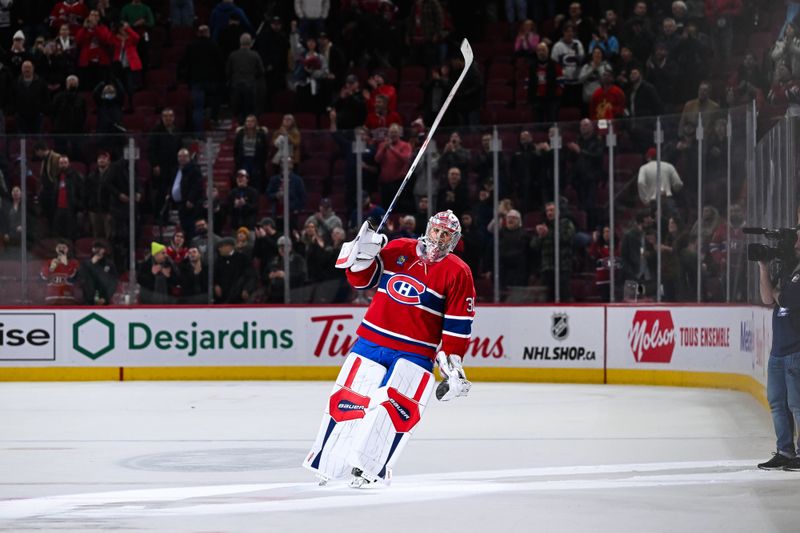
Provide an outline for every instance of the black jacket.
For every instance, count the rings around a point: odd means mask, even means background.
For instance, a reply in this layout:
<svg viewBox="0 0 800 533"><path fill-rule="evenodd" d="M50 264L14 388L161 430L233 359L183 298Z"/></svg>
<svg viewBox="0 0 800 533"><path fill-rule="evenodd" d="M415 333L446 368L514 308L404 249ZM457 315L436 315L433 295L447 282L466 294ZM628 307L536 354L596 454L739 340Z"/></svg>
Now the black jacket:
<svg viewBox="0 0 800 533"><path fill-rule="evenodd" d="M228 212L230 216L231 224L234 229L244 226L250 229L254 228L259 207L259 198L258 193L255 188L247 186L243 188L237 187L233 188L228 195L227 199L228 205ZM235 206L235 199L243 198L246 203L238 207Z"/></svg>
<svg viewBox="0 0 800 533"><path fill-rule="evenodd" d="M57 94L53 99L52 112L54 123L54 133L84 133L87 112L85 100L77 90L73 91L65 90Z"/></svg>
<svg viewBox="0 0 800 533"><path fill-rule="evenodd" d="M167 130L162 121L159 121L158 125L151 131L148 142L148 158L152 166L157 166L161 167L161 179L169 179L174 177L174 172L178 165L177 160L178 151L183 147L183 139L182 134L175 129L171 133Z"/></svg>
<svg viewBox="0 0 800 533"><path fill-rule="evenodd" d="M218 256L214 265L214 285L220 287L222 292L222 297L215 296L215 303L243 303L242 291L247 291L251 294L254 292L255 284L254 272L246 256L238 252L234 251L230 256Z"/></svg>
<svg viewBox="0 0 800 533"><path fill-rule="evenodd" d="M649 82L642 80L638 88L635 92L632 84L629 85L626 91L626 98L628 109L632 117L654 117L663 114L663 103L655 87Z"/></svg>
<svg viewBox="0 0 800 533"><path fill-rule="evenodd" d="M13 103L18 115L22 119L34 119L47 109L49 103L49 99L46 85L38 76L34 76L31 82L27 84L20 78L13 84Z"/></svg>
<svg viewBox="0 0 800 533"><path fill-rule="evenodd" d="M84 183L84 195L83 204L87 211L99 213L108 212L111 204L111 195L108 186L109 179L112 175L112 165L110 165L104 173L98 168L93 169L87 176Z"/></svg>
<svg viewBox="0 0 800 533"><path fill-rule="evenodd" d="M203 194L202 187L202 175L199 168L194 162L189 162L182 170L181 189L181 201L176 203L180 209L186 208L186 202L191 202L196 210L202 201ZM172 196L172 186L178 171L176 168L175 172L170 175L168 184L170 197L174 202L175 200Z"/></svg>
<svg viewBox="0 0 800 533"><path fill-rule="evenodd" d="M198 37L190 43L179 63L179 74L191 85L203 82L218 82L224 79L224 58L220 48L212 39L205 37Z"/></svg>
<svg viewBox="0 0 800 533"><path fill-rule="evenodd" d="M266 163L270 145L265 128L258 128L256 135L256 142L253 169L254 173L257 173L259 177L264 175L266 170ZM243 127L237 131L234 143L234 158L236 169L244 168L244 142L245 132ZM251 176L251 184L253 176Z"/></svg>

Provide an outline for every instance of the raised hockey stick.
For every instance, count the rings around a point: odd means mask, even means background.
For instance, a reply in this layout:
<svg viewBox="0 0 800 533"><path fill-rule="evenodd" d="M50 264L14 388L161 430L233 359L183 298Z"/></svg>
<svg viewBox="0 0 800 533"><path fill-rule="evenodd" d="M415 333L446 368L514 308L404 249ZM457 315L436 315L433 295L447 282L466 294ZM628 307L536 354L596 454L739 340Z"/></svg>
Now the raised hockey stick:
<svg viewBox="0 0 800 533"><path fill-rule="evenodd" d="M387 209L380 223L375 231L380 232L392 211L397 201L415 170L445 113L472 64L473 60L473 52L470 45L465 38L462 42L460 49L464 59L464 67L460 75L451 89L439 112L430 128L429 132L411 165L398 190Z"/></svg>

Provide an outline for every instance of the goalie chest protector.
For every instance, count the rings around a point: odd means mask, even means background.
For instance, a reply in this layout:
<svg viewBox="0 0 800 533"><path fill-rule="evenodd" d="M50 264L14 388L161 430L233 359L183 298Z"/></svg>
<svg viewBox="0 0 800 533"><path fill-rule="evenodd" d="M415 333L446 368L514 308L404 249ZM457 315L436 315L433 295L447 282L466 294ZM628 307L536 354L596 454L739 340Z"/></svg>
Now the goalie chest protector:
<svg viewBox="0 0 800 533"><path fill-rule="evenodd" d="M347 271L348 281L357 289L377 288L377 293L356 333L362 338L388 348L435 358L438 346L447 353L463 356L470 338L474 313L475 291L470 269L460 258L451 253L437 263L425 264L418 258L416 251L417 239L397 239L388 243L370 267L360 272Z"/></svg>

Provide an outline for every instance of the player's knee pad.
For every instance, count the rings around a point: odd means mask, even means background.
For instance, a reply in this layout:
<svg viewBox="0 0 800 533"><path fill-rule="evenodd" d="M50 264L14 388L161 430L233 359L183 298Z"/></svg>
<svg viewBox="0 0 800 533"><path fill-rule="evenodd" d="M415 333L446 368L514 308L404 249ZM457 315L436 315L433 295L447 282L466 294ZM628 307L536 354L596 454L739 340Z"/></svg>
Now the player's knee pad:
<svg viewBox="0 0 800 533"><path fill-rule="evenodd" d="M345 461L350 448L354 429L363 418L370 405L371 397L379 387L386 373L386 367L352 352L346 360L341 369L328 400L323 418L314 445L302 465L329 479L335 479L348 475L352 467Z"/></svg>
<svg viewBox="0 0 800 533"><path fill-rule="evenodd" d="M392 468L420 420L435 385L435 380L432 373L407 360L399 360L395 365L386 385L377 390L372 400L374 407L368 411L353 436L352 449L348 457L350 464L362 470L368 479L380 479L386 482L390 480Z"/></svg>

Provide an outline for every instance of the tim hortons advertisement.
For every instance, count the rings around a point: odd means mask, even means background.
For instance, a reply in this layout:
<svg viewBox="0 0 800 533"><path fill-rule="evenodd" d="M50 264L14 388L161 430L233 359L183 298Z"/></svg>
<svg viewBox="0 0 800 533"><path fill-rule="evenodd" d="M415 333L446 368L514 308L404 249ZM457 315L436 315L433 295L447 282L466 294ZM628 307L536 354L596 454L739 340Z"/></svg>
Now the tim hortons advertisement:
<svg viewBox="0 0 800 533"><path fill-rule="evenodd" d="M31 366L339 366L356 340L355 333L366 307L337 307L182 309L103 309L3 312L0 322L0 367ZM602 308L478 307L464 365L492 367L534 367L603 368L604 313Z"/></svg>
<svg viewBox="0 0 800 533"><path fill-rule="evenodd" d="M763 329L756 327L756 317L760 312L747 307L608 307L608 368L629 369L644 369L687 370L752 374L759 347L763 344Z"/></svg>

